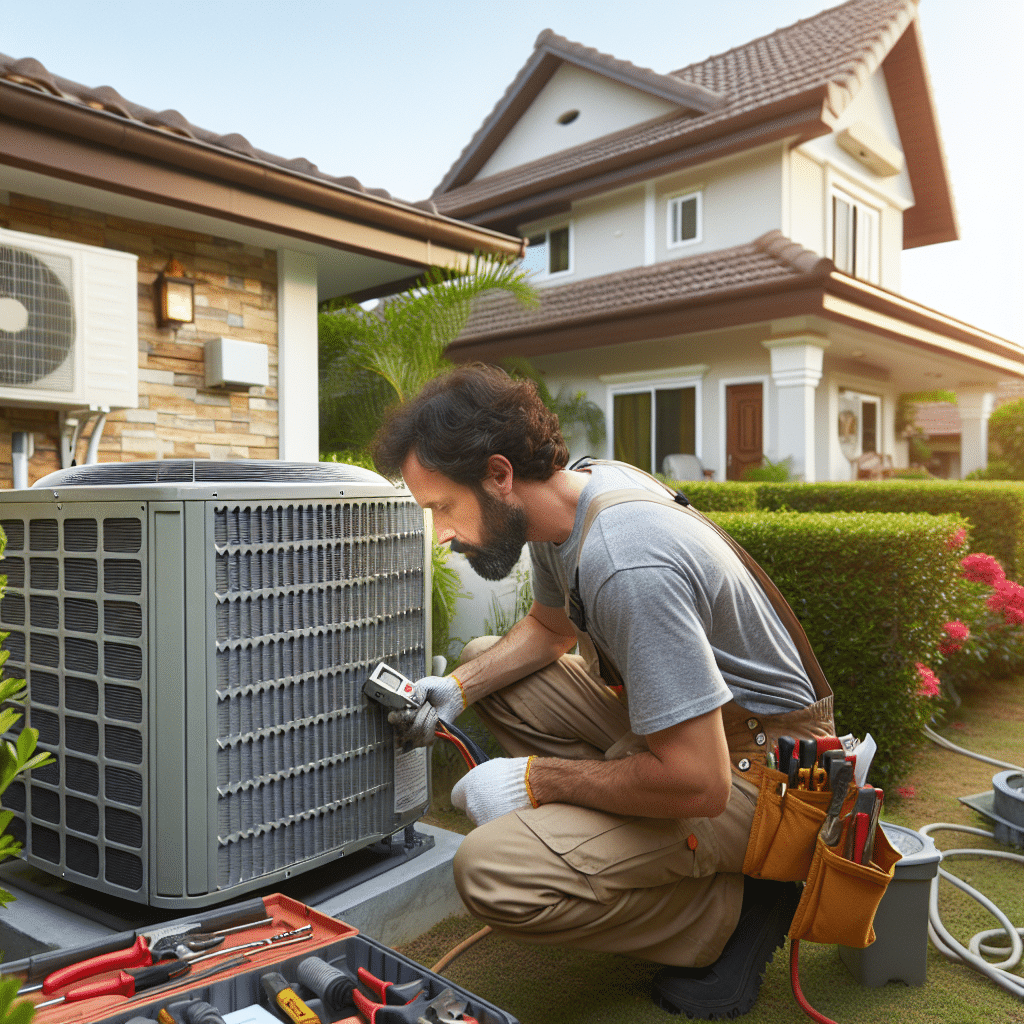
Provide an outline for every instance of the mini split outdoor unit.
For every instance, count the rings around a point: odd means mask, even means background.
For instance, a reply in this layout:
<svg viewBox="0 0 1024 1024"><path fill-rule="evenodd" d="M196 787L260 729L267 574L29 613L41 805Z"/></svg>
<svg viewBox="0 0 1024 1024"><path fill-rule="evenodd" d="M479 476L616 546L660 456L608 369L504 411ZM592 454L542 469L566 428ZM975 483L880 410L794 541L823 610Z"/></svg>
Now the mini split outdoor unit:
<svg viewBox="0 0 1024 1024"><path fill-rule="evenodd" d="M430 631L430 527L412 497L373 473L350 465L169 460L84 466L54 473L27 490L0 492L0 523L7 537L0 628L8 632L5 676L26 678L29 693L23 722L39 730L39 744L56 762L12 783L2 797L28 864L84 886L149 905L173 908L213 904L316 867L396 832L420 817L429 800L426 751L397 751L383 710L361 692L367 673L383 659L414 679L426 674Z"/></svg>

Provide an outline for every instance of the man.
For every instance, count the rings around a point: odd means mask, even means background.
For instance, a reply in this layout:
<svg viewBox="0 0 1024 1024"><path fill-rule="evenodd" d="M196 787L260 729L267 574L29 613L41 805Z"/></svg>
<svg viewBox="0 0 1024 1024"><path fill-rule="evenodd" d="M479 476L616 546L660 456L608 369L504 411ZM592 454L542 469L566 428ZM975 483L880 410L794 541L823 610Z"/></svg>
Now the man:
<svg viewBox="0 0 1024 1024"><path fill-rule="evenodd" d="M456 544L479 574L494 580L511 573L525 543L530 545L535 600L528 614L502 638L473 641L455 673L419 681L424 707L393 718L403 740L430 742L436 714L450 722L472 704L508 755L473 768L454 788L452 798L479 826L465 839L455 861L456 884L469 910L495 928L522 940L620 952L668 964L655 978L654 998L664 1008L714 1020L751 1009L764 967L788 929L797 897L794 885L745 879L741 872L758 791L743 775L780 734L808 736L831 734L831 698L819 701L789 634L760 587L726 541L705 522L674 505L655 481L621 464L594 464L571 470L556 418L541 403L532 384L480 364L456 369L395 411L375 439L373 455L381 472L402 476L419 505L432 510L438 542ZM622 681L622 699L606 684Z"/></svg>

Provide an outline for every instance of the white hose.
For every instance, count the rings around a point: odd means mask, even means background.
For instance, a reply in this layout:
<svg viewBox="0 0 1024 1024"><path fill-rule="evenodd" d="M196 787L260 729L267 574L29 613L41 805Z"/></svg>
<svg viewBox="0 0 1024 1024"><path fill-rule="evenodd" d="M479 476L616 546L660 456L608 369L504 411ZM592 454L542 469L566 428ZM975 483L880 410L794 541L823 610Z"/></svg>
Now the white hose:
<svg viewBox="0 0 1024 1024"><path fill-rule="evenodd" d="M926 736L938 745L946 749L1004 769L1024 772L1024 768L1007 762L981 755L958 746L932 730L929 726L925 725L923 730Z"/></svg>
<svg viewBox="0 0 1024 1024"><path fill-rule="evenodd" d="M964 963L983 973L1011 995L1024 1001L1024 979L1010 972L1021 960L1024 950L1024 928L1015 927L1001 910L984 895L960 879L940 867L930 886L928 935L940 953L953 962ZM945 878L977 901L999 921L1002 927L977 933L970 941L969 947L965 947L954 938L943 925L938 911L938 890L940 878ZM1024 864L1024 856L1008 852L973 848L940 851L943 864L949 858L957 856L985 856L1008 860ZM994 833L973 827L947 823L933 823L919 829L920 834L928 836L932 831L951 830L992 838ZM992 964L982 958L981 954L996 956L1007 953L1007 947L986 945L985 940L997 936L1007 936L1010 941L1009 953L1004 960Z"/></svg>

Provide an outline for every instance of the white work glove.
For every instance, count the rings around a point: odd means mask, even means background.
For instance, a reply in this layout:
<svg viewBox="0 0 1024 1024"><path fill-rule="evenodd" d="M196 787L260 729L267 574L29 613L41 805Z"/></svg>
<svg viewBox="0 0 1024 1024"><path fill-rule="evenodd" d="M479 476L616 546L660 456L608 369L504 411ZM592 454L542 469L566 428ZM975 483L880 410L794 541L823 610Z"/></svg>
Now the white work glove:
<svg viewBox="0 0 1024 1024"><path fill-rule="evenodd" d="M512 811L533 806L525 783L529 757L497 758L485 762L470 770L453 788L451 795L453 805L465 812L477 826Z"/></svg>
<svg viewBox="0 0 1024 1024"><path fill-rule="evenodd" d="M413 698L420 706L414 709L392 710L388 715L388 721L395 730L399 742L404 746L425 746L434 742L438 719L451 723L466 709L462 690L453 676L426 676L414 684Z"/></svg>

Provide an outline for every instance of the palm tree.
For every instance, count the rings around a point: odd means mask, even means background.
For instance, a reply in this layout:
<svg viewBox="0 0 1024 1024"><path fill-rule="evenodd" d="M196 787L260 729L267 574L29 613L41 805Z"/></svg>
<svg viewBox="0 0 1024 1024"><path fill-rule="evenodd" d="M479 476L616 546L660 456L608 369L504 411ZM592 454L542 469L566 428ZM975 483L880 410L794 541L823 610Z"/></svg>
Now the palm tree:
<svg viewBox="0 0 1024 1024"><path fill-rule="evenodd" d="M366 448L390 407L415 395L425 383L454 365L443 354L466 326L476 297L493 289L507 290L525 305L537 305L536 292L528 282L528 273L516 264L498 263L477 257L470 273L460 275L434 267L427 272L417 286L382 301L370 311L344 300L319 316L320 402L320 446L322 451L356 451Z"/></svg>

